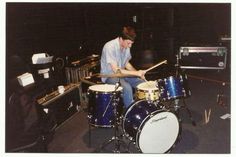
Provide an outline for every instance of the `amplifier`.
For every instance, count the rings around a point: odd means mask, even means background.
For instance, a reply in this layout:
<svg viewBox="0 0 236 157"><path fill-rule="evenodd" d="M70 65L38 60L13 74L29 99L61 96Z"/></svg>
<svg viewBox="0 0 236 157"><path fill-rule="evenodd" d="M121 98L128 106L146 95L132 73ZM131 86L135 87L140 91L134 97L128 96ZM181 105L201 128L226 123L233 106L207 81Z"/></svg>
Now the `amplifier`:
<svg viewBox="0 0 236 157"><path fill-rule="evenodd" d="M180 47L179 51L180 67L180 68L185 69L224 69L226 68L227 48L225 47Z"/></svg>

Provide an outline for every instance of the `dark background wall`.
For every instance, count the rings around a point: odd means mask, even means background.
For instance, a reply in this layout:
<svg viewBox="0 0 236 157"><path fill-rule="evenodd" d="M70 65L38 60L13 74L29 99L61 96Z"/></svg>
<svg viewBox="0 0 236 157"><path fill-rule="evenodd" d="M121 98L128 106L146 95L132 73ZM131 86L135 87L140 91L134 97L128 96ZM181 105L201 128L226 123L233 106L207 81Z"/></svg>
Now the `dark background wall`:
<svg viewBox="0 0 236 157"><path fill-rule="evenodd" d="M143 54L143 50L150 49L155 52L155 57L159 59L164 58L173 59L178 51L179 47L184 45L207 46L211 45L218 46L220 36L225 35L230 36L231 14L231 7L230 3L189 3L187 4L181 3L106 3L6 3L6 54L7 60L11 54L18 54L27 62L31 62L31 56L35 53L43 53L47 52L51 55L74 56L74 59L81 58L95 53L99 55L105 42L116 37L122 25L127 24L132 24L137 30L138 37L132 49L134 58L140 58ZM133 16L136 16L136 22L133 22Z"/></svg>

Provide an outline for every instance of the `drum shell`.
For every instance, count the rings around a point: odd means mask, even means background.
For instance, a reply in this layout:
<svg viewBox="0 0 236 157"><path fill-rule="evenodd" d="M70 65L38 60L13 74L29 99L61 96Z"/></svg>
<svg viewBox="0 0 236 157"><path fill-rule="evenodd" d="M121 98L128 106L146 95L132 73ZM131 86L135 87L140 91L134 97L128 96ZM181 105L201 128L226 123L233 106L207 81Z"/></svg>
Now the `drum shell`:
<svg viewBox="0 0 236 157"><path fill-rule="evenodd" d="M112 127L114 124L114 120L115 116L114 109L113 101L111 99L115 98L118 102L117 107L117 111L119 116L121 115L123 108L123 102L121 97L122 91L110 92L106 92L96 91L88 89L88 93L87 91L88 97L88 111L89 123L94 126L99 127Z"/></svg>
<svg viewBox="0 0 236 157"><path fill-rule="evenodd" d="M147 81L149 82L144 82L138 85L136 91L136 99L146 99L148 101L153 101L158 100L160 95L158 87L156 81Z"/></svg>
<svg viewBox="0 0 236 157"><path fill-rule="evenodd" d="M160 99L161 101L165 101L172 100L180 98L186 98L190 96L191 96L191 92L188 85L187 75L181 75L177 76L171 76L163 79L159 79L158 82L158 86L160 90Z"/></svg>
<svg viewBox="0 0 236 157"><path fill-rule="evenodd" d="M137 89L136 94L136 98L139 99L144 99L152 101L158 100L159 98L159 94L160 96L159 91L160 90L145 90Z"/></svg>

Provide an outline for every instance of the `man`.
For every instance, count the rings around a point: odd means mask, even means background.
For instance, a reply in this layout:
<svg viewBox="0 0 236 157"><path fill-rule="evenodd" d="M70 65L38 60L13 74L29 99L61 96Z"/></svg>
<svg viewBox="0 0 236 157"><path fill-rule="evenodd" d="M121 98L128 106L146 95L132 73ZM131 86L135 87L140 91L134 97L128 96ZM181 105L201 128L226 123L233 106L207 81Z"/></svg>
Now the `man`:
<svg viewBox="0 0 236 157"><path fill-rule="evenodd" d="M134 42L136 35L134 28L130 27L131 26L127 26L122 28L122 30L120 34L117 38L110 41L105 44L102 51L101 62L101 74L112 75L110 74L120 73L126 75L132 75L132 77L126 77L114 78L110 77L106 78L102 78L102 82L109 84L115 84L120 83L120 84L123 88L123 100L125 108L129 108L128 107L133 101L133 91L132 87L136 88L138 84L144 82L144 77L145 71L143 70L136 70L132 65L130 62L131 57L130 50L131 47Z"/></svg>

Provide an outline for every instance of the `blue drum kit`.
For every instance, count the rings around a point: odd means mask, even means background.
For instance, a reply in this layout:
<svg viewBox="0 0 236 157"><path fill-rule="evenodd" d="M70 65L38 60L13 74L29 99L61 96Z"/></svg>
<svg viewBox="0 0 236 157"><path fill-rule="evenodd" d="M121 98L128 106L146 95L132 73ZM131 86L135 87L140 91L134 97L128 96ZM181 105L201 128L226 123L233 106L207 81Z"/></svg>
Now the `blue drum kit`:
<svg viewBox="0 0 236 157"><path fill-rule="evenodd" d="M100 149L103 149L105 146L113 141L116 143L116 148L114 152L120 152L121 142L125 143L120 137L126 137L128 141L135 144L136 148L143 153L167 153L173 148L178 138L180 131L180 124L178 116L163 104L167 102L171 102L179 99L183 99L192 95L188 86L188 79L186 74L178 74L178 75L152 81L147 81L138 85L135 92L136 96L135 100L126 110L122 112L123 107L121 99L122 99L122 87L120 86L108 84L99 84L93 85L88 88L88 99L89 97L88 114L89 124L96 127L115 127L115 136L101 146ZM123 132L119 135L119 129L120 127ZM113 76L115 77L122 77L122 75L118 76ZM112 74L108 77L113 77Z"/></svg>

